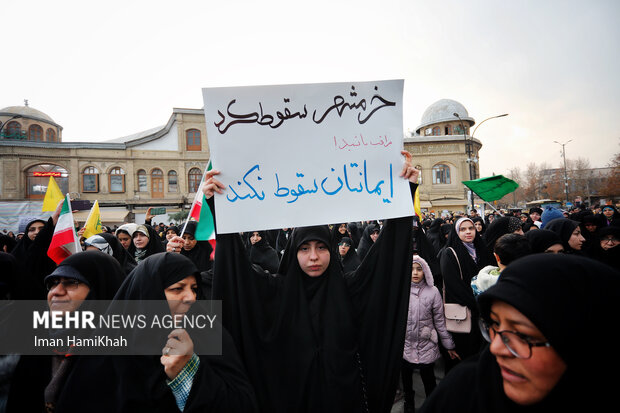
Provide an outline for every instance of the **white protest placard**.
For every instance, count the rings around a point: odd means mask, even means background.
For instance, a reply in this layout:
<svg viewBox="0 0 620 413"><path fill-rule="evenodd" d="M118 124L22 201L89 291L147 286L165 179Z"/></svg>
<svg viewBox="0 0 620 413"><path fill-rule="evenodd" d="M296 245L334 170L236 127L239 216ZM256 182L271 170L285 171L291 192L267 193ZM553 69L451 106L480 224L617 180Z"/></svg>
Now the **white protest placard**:
<svg viewBox="0 0 620 413"><path fill-rule="evenodd" d="M219 233L241 232L398 217L412 215L413 207L408 181L399 176L405 159L400 153L403 147L402 104L403 80L388 81L208 88L203 89L205 119L213 168L222 172L217 178L227 187L223 195L215 194L217 228Z"/></svg>

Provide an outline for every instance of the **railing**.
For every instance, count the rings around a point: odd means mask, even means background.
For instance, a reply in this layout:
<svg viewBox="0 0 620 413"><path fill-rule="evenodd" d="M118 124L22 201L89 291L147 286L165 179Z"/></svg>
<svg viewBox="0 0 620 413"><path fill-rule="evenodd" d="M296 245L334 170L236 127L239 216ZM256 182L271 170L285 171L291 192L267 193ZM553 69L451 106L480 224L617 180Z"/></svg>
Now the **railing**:
<svg viewBox="0 0 620 413"><path fill-rule="evenodd" d="M12 133L6 132L4 131L0 133L0 139L4 139L23 140L27 140L27 132L23 131Z"/></svg>

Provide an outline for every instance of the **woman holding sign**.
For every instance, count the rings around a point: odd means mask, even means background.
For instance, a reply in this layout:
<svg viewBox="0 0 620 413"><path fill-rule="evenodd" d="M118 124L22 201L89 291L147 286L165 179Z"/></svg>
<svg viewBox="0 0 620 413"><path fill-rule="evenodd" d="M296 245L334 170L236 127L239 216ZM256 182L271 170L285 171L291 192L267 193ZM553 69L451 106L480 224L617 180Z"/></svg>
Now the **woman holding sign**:
<svg viewBox="0 0 620 413"><path fill-rule="evenodd" d="M248 258L243 242L238 234L218 234L214 270L213 298L223 300L223 325L232 333L256 392L260 410L266 412L378 412L391 410L397 383L405 333L412 257L412 216L389 220L358 269L345 278L327 225L297 228L292 233L276 276L254 270ZM215 178L220 172L213 170L206 174L203 190L212 210L214 192L223 193L225 186ZM400 176L410 181L411 194L415 193L419 171L412 166L410 153L403 151L406 161Z"/></svg>

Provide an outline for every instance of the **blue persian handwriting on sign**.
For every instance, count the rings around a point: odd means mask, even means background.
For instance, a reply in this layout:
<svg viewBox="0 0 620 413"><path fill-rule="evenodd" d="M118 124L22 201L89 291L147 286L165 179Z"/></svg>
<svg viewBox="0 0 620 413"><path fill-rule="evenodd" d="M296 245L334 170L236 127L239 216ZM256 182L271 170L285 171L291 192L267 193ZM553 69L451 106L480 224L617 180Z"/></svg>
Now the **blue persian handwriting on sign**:
<svg viewBox="0 0 620 413"><path fill-rule="evenodd" d="M215 88L203 88L205 118L213 167L222 173L217 177L227 187L222 195L217 194L215 200L218 232L225 233L397 217L411 214L412 204L407 181L399 176L404 161L400 152L403 146L402 113L403 80L388 81Z"/></svg>

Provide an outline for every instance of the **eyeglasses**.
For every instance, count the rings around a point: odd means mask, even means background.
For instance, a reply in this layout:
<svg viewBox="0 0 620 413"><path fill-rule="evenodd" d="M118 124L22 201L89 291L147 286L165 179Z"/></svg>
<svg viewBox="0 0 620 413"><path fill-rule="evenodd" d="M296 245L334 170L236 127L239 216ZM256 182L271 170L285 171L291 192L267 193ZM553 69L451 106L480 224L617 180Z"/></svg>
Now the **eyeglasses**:
<svg viewBox="0 0 620 413"><path fill-rule="evenodd" d="M601 243L616 243L620 242L620 239L618 239L614 237L610 238L605 238L601 239Z"/></svg>
<svg viewBox="0 0 620 413"><path fill-rule="evenodd" d="M532 355L532 347L549 347L552 345L548 342L533 342L528 336L518 332L510 331L498 331L493 327L488 324L485 320L479 319L479 325L483 338L490 343L493 341L497 334L499 334L502 342L506 347L515 357L523 359L529 359Z"/></svg>
<svg viewBox="0 0 620 413"><path fill-rule="evenodd" d="M76 290L81 281L73 279L68 279L62 280L58 278L53 278L47 281L46 281L45 285L48 291L53 289L60 284L62 284L63 288L68 291L72 290Z"/></svg>

